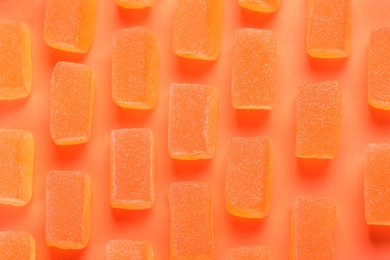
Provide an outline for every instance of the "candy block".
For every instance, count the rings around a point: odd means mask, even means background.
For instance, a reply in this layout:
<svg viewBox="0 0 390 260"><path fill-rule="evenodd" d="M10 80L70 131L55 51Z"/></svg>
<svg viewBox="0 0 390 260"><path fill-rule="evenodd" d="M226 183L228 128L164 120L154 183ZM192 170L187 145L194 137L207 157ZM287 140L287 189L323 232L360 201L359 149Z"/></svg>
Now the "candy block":
<svg viewBox="0 0 390 260"><path fill-rule="evenodd" d="M31 234L27 232L20 232L2 231L0 234L0 260L36 260L36 248L35 241Z"/></svg>
<svg viewBox="0 0 390 260"><path fill-rule="evenodd" d="M292 204L291 233L290 255L290 259L294 260L297 259L335 259L334 253L333 236L335 216L336 212L336 204L332 199L314 197L296 196Z"/></svg>
<svg viewBox="0 0 390 260"><path fill-rule="evenodd" d="M386 225L390 226L390 144L380 143L382 144L369 144L367 151L367 156L366 169L364 177L364 189L365 211L365 217L367 224L374 225Z"/></svg>
<svg viewBox="0 0 390 260"><path fill-rule="evenodd" d="M118 5L124 8L134 9L138 9L147 7L151 7L155 5L156 4L156 0L116 0L117 5Z"/></svg>
<svg viewBox="0 0 390 260"><path fill-rule="evenodd" d="M156 38L144 27L140 26L136 27L123 29L116 32L113 37L112 79L112 96L116 104L124 108L141 109L151 109L155 107L157 101L158 85L158 51Z"/></svg>
<svg viewBox="0 0 390 260"><path fill-rule="evenodd" d="M275 87L276 69L277 47L277 36L275 32L258 29L245 28L237 30L235 36L235 46L233 60L232 83L232 103L234 108L239 109L262 109L269 110L273 108L275 104Z"/></svg>
<svg viewBox="0 0 390 260"><path fill-rule="evenodd" d="M213 259L214 253L213 214L211 196L211 189L209 184L196 182L180 182L172 184L169 191L170 219L170 245L171 259Z"/></svg>
<svg viewBox="0 0 390 260"><path fill-rule="evenodd" d="M350 56L351 46L351 7L350 0L308 0L307 31L307 52L310 56L320 58L341 58Z"/></svg>
<svg viewBox="0 0 390 260"><path fill-rule="evenodd" d="M27 204L31 200L33 187L34 154L34 141L31 132L23 130L16 130L0 129L0 203L16 206L22 206Z"/></svg>
<svg viewBox="0 0 390 260"><path fill-rule="evenodd" d="M126 260L130 259L137 260L154 260L154 254L153 249L151 245L148 241L142 241L120 240L110 240L106 248L106 260Z"/></svg>
<svg viewBox="0 0 390 260"><path fill-rule="evenodd" d="M236 138L232 138L228 149L227 158L227 165L225 183L225 202L227 210L232 214L237 216L249 218L263 218L268 215L270 206L272 183L273 160L272 155L272 147L271 140L267 137Z"/></svg>
<svg viewBox="0 0 390 260"><path fill-rule="evenodd" d="M227 255L227 260L269 260L270 258L270 249L264 246L245 246L243 247L239 247L230 249Z"/></svg>
<svg viewBox="0 0 390 260"><path fill-rule="evenodd" d="M342 96L341 89L337 81L325 81L302 86L298 88L296 117L297 123L296 148L296 156L302 158L309 158L332 159L337 155L341 130L342 110Z"/></svg>
<svg viewBox="0 0 390 260"><path fill-rule="evenodd" d="M134 209L144 209L151 208L154 204L155 191L154 184L154 143L153 134L151 129L120 129L112 132L111 137L111 169L110 194L111 206L115 208Z"/></svg>
<svg viewBox="0 0 390 260"><path fill-rule="evenodd" d="M174 23L173 44L173 49L174 53L180 56L191 59L210 60L215 60L218 58L220 51L222 26L223 4L223 0L178 0L176 3L176 11Z"/></svg>
<svg viewBox="0 0 390 260"><path fill-rule="evenodd" d="M215 152L216 136L217 110L217 92L215 87L197 84L172 84L170 91L168 128L168 145L170 156L175 159L188 160L207 159L213 157Z"/></svg>
<svg viewBox="0 0 390 260"><path fill-rule="evenodd" d="M52 171L47 175L46 192L46 241L47 245L64 249L80 249L84 248L88 245L90 234L90 214L91 186L89 175L83 172L77 171Z"/></svg>
<svg viewBox="0 0 390 260"><path fill-rule="evenodd" d="M54 69L51 82L50 126L50 133L52 138L57 145L65 145L78 144L88 142L91 132L91 126L93 105L94 87L94 73L92 69L85 65L81 64L65 62L58 62Z"/></svg>
<svg viewBox="0 0 390 260"><path fill-rule="evenodd" d="M31 92L32 80L31 49L30 30L28 26L21 22L17 22L6 20L0 20L0 100L8 100L24 98L30 95Z"/></svg>
<svg viewBox="0 0 390 260"><path fill-rule="evenodd" d="M95 20L97 8L97 0L69 0L65 1L61 0L48 0L47 2L46 13L44 23L44 39L45 43L53 48L76 53L87 53L93 41L94 34Z"/></svg>
<svg viewBox="0 0 390 260"><path fill-rule="evenodd" d="M254 11L262 12L267 13L274 12L279 9L281 1L282 0L238 0L239 5L243 8L248 9Z"/></svg>

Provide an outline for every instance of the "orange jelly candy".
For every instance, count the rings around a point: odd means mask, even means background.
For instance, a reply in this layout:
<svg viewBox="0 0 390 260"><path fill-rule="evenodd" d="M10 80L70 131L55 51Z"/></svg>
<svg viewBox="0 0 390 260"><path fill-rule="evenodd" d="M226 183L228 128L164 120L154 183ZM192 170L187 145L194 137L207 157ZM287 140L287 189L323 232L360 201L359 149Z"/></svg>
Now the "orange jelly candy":
<svg viewBox="0 0 390 260"><path fill-rule="evenodd" d="M332 159L337 155L341 130L342 110L342 96L341 89L337 81L325 81L302 86L298 87L297 104L297 112L296 116L297 124L296 147L296 156L302 158L309 158Z"/></svg>
<svg viewBox="0 0 390 260"><path fill-rule="evenodd" d="M28 26L21 22L15 22L7 20L0 20L0 100L8 100L24 98L30 95L32 83L31 46L30 35L30 30Z"/></svg>
<svg viewBox="0 0 390 260"><path fill-rule="evenodd" d="M111 202L111 206L116 208L133 209L144 209L151 208L154 204L155 191L154 186L154 143L152 129L120 129L112 132L111 137L111 179L110 184Z"/></svg>
<svg viewBox="0 0 390 260"><path fill-rule="evenodd" d="M281 0L238 0L239 5L243 8L249 9L249 10L267 13L274 12L280 7Z"/></svg>
<svg viewBox="0 0 390 260"><path fill-rule="evenodd" d="M176 4L176 12L174 24L173 43L173 49L174 53L180 56L191 59L211 60L215 60L218 58L220 51L222 26L223 4L223 0L178 0Z"/></svg>
<svg viewBox="0 0 390 260"><path fill-rule="evenodd" d="M272 161L272 147L271 140L267 137L238 138L233 138L229 146L227 156L227 166L225 184L225 202L227 210L232 214L237 216L249 218L264 218L269 212L270 206L272 183L272 172L273 168Z"/></svg>
<svg viewBox="0 0 390 260"><path fill-rule="evenodd" d="M90 234L90 214L91 186L89 175L83 172L77 171L52 171L47 175L46 192L46 241L47 245L64 249L80 249L84 248L88 245Z"/></svg>
<svg viewBox="0 0 390 260"><path fill-rule="evenodd" d="M214 259L214 244L213 221L213 214L211 196L211 189L209 184L196 182L178 182L171 185L169 193L170 215L170 251L172 260L181 259Z"/></svg>
<svg viewBox="0 0 390 260"><path fill-rule="evenodd" d="M365 209L365 217L367 224L374 225L386 225L390 226L390 149L390 144L381 143L383 144L371 144L368 146L367 155L366 169L364 177L364 187Z"/></svg>
<svg viewBox="0 0 390 260"><path fill-rule="evenodd" d="M33 136L29 131L19 130L0 129L0 203L17 206L22 206L27 204L31 200L33 187L34 152L34 143Z"/></svg>
<svg viewBox="0 0 390 260"><path fill-rule="evenodd" d="M269 260L270 258L270 249L264 246L245 246L243 247L239 247L230 249L227 255L227 260Z"/></svg>
<svg viewBox="0 0 390 260"><path fill-rule="evenodd" d="M154 6L156 4L156 0L116 0L116 3L120 6L124 8L137 9Z"/></svg>
<svg viewBox="0 0 390 260"><path fill-rule="evenodd" d="M140 26L136 27L123 29L116 32L113 37L112 79L112 96L116 104L124 108L141 109L151 109L155 107L157 101L158 83L158 51L156 38L144 27Z"/></svg>
<svg viewBox="0 0 390 260"><path fill-rule="evenodd" d="M334 259L334 249L332 236L333 234L336 211L336 204L332 199L314 197L300 196L296 196L292 204L291 233L290 255L290 259L294 260L297 259Z"/></svg>
<svg viewBox="0 0 390 260"><path fill-rule="evenodd" d="M85 65L81 64L65 62L58 62L55 67L53 72L51 84L50 127L50 133L52 138L57 145L67 145L84 143L90 139L93 103L94 87L94 75L93 70Z"/></svg>
<svg viewBox="0 0 390 260"><path fill-rule="evenodd" d="M277 47L277 37L276 33L271 31L258 29L244 28L236 31L235 38L235 45L233 62L232 83L232 103L234 108L239 109L262 109L269 110L273 108L275 104L275 87L276 69Z"/></svg>
<svg viewBox="0 0 390 260"><path fill-rule="evenodd" d="M36 248L35 241L29 232L20 232L2 231L0 234L0 260L36 260Z"/></svg>
<svg viewBox="0 0 390 260"><path fill-rule="evenodd" d="M130 260L128 259L137 260L154 260L154 254L153 249L150 243L146 241L142 241L120 240L110 240L106 248L106 260Z"/></svg>
<svg viewBox="0 0 390 260"><path fill-rule="evenodd" d="M70 52L82 53L86 53L89 49L92 43L94 34L95 20L97 8L97 0L69 0L65 1L61 0L47 0L47 5L44 26L44 40L46 44L54 48Z"/></svg>
<svg viewBox="0 0 390 260"><path fill-rule="evenodd" d="M338 58L347 57L350 55L351 43L351 7L350 0L308 0L307 32L307 52L310 56L320 58Z"/></svg>

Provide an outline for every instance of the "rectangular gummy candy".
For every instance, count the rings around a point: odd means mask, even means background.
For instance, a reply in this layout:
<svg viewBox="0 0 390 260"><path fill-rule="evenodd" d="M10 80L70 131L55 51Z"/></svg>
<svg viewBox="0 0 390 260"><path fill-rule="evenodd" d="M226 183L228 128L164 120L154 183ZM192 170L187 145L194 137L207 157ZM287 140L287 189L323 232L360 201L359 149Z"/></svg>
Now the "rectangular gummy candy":
<svg viewBox="0 0 390 260"><path fill-rule="evenodd" d="M390 225L390 144L380 143L382 144L369 144L367 151L367 156L366 169L364 177L364 188L365 210L365 217L367 224L374 225Z"/></svg>
<svg viewBox="0 0 390 260"><path fill-rule="evenodd" d="M368 80L368 103L373 107L381 109L390 110L390 89L389 85L390 79L390 28L380 28L371 31L369 46Z"/></svg>
<svg viewBox="0 0 390 260"><path fill-rule="evenodd" d="M44 40L46 44L54 48L70 52L82 53L86 53L89 49L92 43L94 34L95 20L97 8L97 0L69 0L65 1L61 0L47 0L47 4L44 25Z"/></svg>
<svg viewBox="0 0 390 260"><path fill-rule="evenodd" d="M137 9L154 6L156 4L156 0L116 0L116 3L120 6L124 8Z"/></svg>
<svg viewBox="0 0 390 260"><path fill-rule="evenodd" d="M298 87L296 118L297 122L296 149L296 156L303 158L314 158L329 159L333 158L337 155L341 130L342 110L342 96L341 89L337 81L324 81Z"/></svg>
<svg viewBox="0 0 390 260"><path fill-rule="evenodd" d="M112 79L112 96L116 104L124 108L141 109L151 109L155 107L157 101L158 83L158 51L156 38L142 25L137 27L123 29L116 32L113 37Z"/></svg>
<svg viewBox="0 0 390 260"><path fill-rule="evenodd" d="M0 204L7 204L17 206L22 206L26 204L31 200L33 187L34 152L34 143L33 136L29 131L0 129Z"/></svg>
<svg viewBox="0 0 390 260"><path fill-rule="evenodd" d="M238 0L239 5L243 8L249 9L249 10L267 13L274 12L280 7L281 0Z"/></svg>
<svg viewBox="0 0 390 260"><path fill-rule="evenodd" d="M92 69L85 65L76 63L64 62L58 62L54 69L51 82L51 94L50 117L50 133L52 138L57 145L66 145L84 143L90 139L92 115L94 90L94 73Z"/></svg>
<svg viewBox="0 0 390 260"><path fill-rule="evenodd" d="M301 196L296 196L292 204L291 233L290 256L290 260L301 259L334 259L334 248L332 236L333 236L335 216L336 212L336 204L333 200L325 198L321 198Z"/></svg>
<svg viewBox="0 0 390 260"><path fill-rule="evenodd" d="M24 98L30 95L32 83L31 46L30 35L30 30L28 26L21 22L17 22L6 20L0 20L0 100L7 100Z"/></svg>
<svg viewBox="0 0 390 260"><path fill-rule="evenodd" d="M173 44L173 49L174 53L185 58L207 60L215 60L218 58L220 51L222 26L223 4L223 0L178 0L176 3L176 11L174 23Z"/></svg>
<svg viewBox="0 0 390 260"><path fill-rule="evenodd" d="M154 198L155 194L154 185L154 143L152 129L121 129L119 130L114 130L111 135L111 169L110 192L111 206L116 208L133 209L144 209L151 208L154 204Z"/></svg>
<svg viewBox="0 0 390 260"><path fill-rule="evenodd" d="M243 246L245 247L241 247L231 248L228 252L226 260L269 260L270 258L270 249L264 246Z"/></svg>
<svg viewBox="0 0 390 260"><path fill-rule="evenodd" d="M267 137L261 136L262 137L238 138L232 138L231 142L228 149L227 158L227 165L225 183L225 203L228 211L234 215L249 218L264 218L269 212L270 206L272 183L272 173L273 169L272 148L271 140Z"/></svg>
<svg viewBox="0 0 390 260"><path fill-rule="evenodd" d="M212 206L210 185L206 183L192 182L180 182L171 184L169 192L170 216L170 245L171 259L213 259L214 253L213 213Z"/></svg>
<svg viewBox="0 0 390 260"><path fill-rule="evenodd" d="M27 232L22 232L2 231L0 234L0 260L36 260L36 246L35 241L31 234Z"/></svg>
<svg viewBox="0 0 390 260"><path fill-rule="evenodd" d="M175 159L188 160L192 160L212 158L215 152L216 137L217 105L217 92L215 87L197 84L172 84L170 91L168 128L168 144L170 156Z"/></svg>
<svg viewBox="0 0 390 260"><path fill-rule="evenodd" d="M46 192L46 241L47 245L64 249L81 249L86 247L89 241L90 233L90 214L91 186L89 175L83 172L77 171L52 171L47 175Z"/></svg>
<svg viewBox="0 0 390 260"><path fill-rule="evenodd" d="M232 103L234 108L239 109L264 109L269 110L273 108L275 104L275 87L276 69L277 47L277 34L271 31L258 29L244 28L236 31L235 38L235 44L233 61L232 82Z"/></svg>
<svg viewBox="0 0 390 260"><path fill-rule="evenodd" d="M338 58L347 57L350 55L351 43L351 7L350 0L308 0L307 31L307 52L311 57L326 58Z"/></svg>
<svg viewBox="0 0 390 260"><path fill-rule="evenodd" d="M106 248L106 260L125 260L129 259L140 260L154 260L154 254L153 249L151 245L148 241L142 241L120 240L110 240Z"/></svg>

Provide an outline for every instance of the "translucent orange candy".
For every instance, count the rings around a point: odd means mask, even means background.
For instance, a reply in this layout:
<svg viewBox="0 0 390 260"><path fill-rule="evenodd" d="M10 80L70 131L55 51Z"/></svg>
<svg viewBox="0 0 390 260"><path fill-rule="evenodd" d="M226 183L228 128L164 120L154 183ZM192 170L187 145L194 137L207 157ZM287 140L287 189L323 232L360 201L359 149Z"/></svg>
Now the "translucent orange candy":
<svg viewBox="0 0 390 260"><path fill-rule="evenodd" d="M16 130L0 129L0 203L16 206L22 206L27 204L31 200L33 188L34 153L34 143L33 136L29 131L21 130Z"/></svg>
<svg viewBox="0 0 390 260"><path fill-rule="evenodd" d="M2 231L0 234L0 259L3 260L36 260L36 246L35 241L31 234L27 232L20 232Z"/></svg>
<svg viewBox="0 0 390 260"><path fill-rule="evenodd" d="M333 200L325 198L321 198L301 196L296 196L292 204L291 233L290 256L290 260L303 259L312 259L335 260L334 249L332 235L333 235L336 210L336 204Z"/></svg>
<svg viewBox="0 0 390 260"><path fill-rule="evenodd" d="M206 183L190 182L180 182L172 184L169 191L170 216L170 249L171 255L170 259L174 260L185 259L213 259L214 253L213 214L211 196L211 190L210 185Z"/></svg>
<svg viewBox="0 0 390 260"><path fill-rule="evenodd" d="M365 217L367 224L374 225L386 225L390 226L390 173L390 144L380 143L382 144L369 144L367 151L367 156L366 169L364 177L364 187L365 209Z"/></svg>
<svg viewBox="0 0 390 260"><path fill-rule="evenodd" d="M153 249L151 245L148 241L142 241L120 240L110 240L106 248L106 260L130 260L128 259L135 260L154 260L154 254Z"/></svg>
<svg viewBox="0 0 390 260"><path fill-rule="evenodd" d="M270 249L264 246L245 246L243 247L239 247L230 249L227 255L227 260L269 260L270 258Z"/></svg>
<svg viewBox="0 0 390 260"><path fill-rule="evenodd" d="M156 0L116 0L116 3L120 6L124 8L137 9L154 6L156 4Z"/></svg>
<svg viewBox="0 0 390 260"><path fill-rule="evenodd" d="M158 87L158 51L156 38L144 27L140 26L136 27L123 29L116 32L113 37L112 79L112 94L114 102L123 108L142 109L151 109L155 107L157 101Z"/></svg>
<svg viewBox="0 0 390 260"><path fill-rule="evenodd" d="M297 123L296 148L296 156L302 158L309 158L332 159L337 155L341 130L342 110L342 96L341 89L337 81L325 81L302 86L298 88L296 117Z"/></svg>
<svg viewBox="0 0 390 260"><path fill-rule="evenodd" d="M52 171L47 175L46 192L46 241L47 245L64 249L80 249L84 248L88 245L90 234L90 212L91 190L91 184L89 175L83 172L75 171Z"/></svg>
<svg viewBox="0 0 390 260"><path fill-rule="evenodd" d="M84 143L89 140L91 132L91 127L93 103L94 89L94 73L92 69L85 65L76 63L64 62L58 62L54 69L51 82L51 94L50 117L50 133L52 138L57 145L67 145Z"/></svg>
<svg viewBox="0 0 390 260"><path fill-rule="evenodd" d="M243 8L249 9L249 10L267 13L274 12L279 9L281 1L282 0L238 0L239 5Z"/></svg>
<svg viewBox="0 0 390 260"><path fill-rule="evenodd" d="M232 82L232 103L234 108L239 109L264 109L269 110L273 108L275 104L275 87L276 69L277 47L277 34L274 32L260 29L244 28L236 31L235 38L235 45L233 61Z"/></svg>
<svg viewBox="0 0 390 260"><path fill-rule="evenodd" d="M351 7L350 0L308 0L307 32L307 52L311 57L326 58L338 58L347 57L350 55L351 47Z"/></svg>
<svg viewBox="0 0 390 260"><path fill-rule="evenodd" d="M170 91L168 128L168 144L170 156L175 159L188 160L207 159L213 157L215 152L216 136L217 108L217 92L215 87L197 84L172 84Z"/></svg>
<svg viewBox="0 0 390 260"><path fill-rule="evenodd" d="M69 0L65 1L61 0L47 0L47 4L44 25L44 40L46 44L54 48L70 52L83 53L88 52L93 40L94 34L95 20L97 8L97 0Z"/></svg>
<svg viewBox="0 0 390 260"><path fill-rule="evenodd" d="M272 148L271 140L267 137L263 137L237 138L233 138L229 146L227 156L227 164L225 184L225 202L227 209L231 214L242 217L251 218L264 218L268 214L270 207L272 184L272 173L273 169Z"/></svg>
<svg viewBox="0 0 390 260"><path fill-rule="evenodd" d="M28 26L21 22L15 22L7 20L0 20L0 100L8 100L24 98L30 95L32 83L31 46L30 35L30 30Z"/></svg>
<svg viewBox="0 0 390 260"><path fill-rule="evenodd" d="M174 23L173 46L174 53L180 56L191 59L211 60L215 60L218 58L220 51L222 26L223 4L223 0L178 0L176 3L176 11Z"/></svg>
<svg viewBox="0 0 390 260"><path fill-rule="evenodd" d="M133 209L144 209L151 208L154 204L155 191L154 184L154 143L152 129L120 129L112 132L111 137L111 173L110 190L111 206L116 208Z"/></svg>

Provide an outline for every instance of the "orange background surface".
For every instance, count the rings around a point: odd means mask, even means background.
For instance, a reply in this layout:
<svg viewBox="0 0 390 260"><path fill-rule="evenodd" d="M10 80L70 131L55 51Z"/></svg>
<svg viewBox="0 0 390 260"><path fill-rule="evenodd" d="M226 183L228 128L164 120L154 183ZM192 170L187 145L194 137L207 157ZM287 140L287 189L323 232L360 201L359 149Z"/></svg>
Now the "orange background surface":
<svg viewBox="0 0 390 260"><path fill-rule="evenodd" d="M43 26L46 4L44 0L1 0L0 5L0 17L25 22L31 28L32 46L33 78L32 94L25 100L0 101L0 128L30 129L35 139L35 156L34 189L32 201L24 207L0 206L0 230L25 231L31 232L37 243L37 259L104 259L106 245L110 239L149 240L153 247L156 259L169 259L169 209L167 195L170 183L178 181L203 181L211 183L214 207L215 259L223 259L230 247L249 245L264 245L270 247L272 259L287 259L290 241L290 206L294 195L328 196L337 202L337 208L334 241L336 259L390 259L390 227L369 227L364 220L363 178L367 145L372 142L388 142L390 134L390 113L370 108L367 102L367 73L369 33L372 28L390 26L390 0L352 0L352 53L348 59L324 60L310 58L306 52L306 16L307 0L284 0L276 14L264 14L247 11L239 7L235 0L226 0L224 6L222 48L219 59L214 62L188 60L178 57L171 52L175 0L158 0L156 6L141 10L128 10L118 7L114 0L99 0L94 42L88 54L72 54L52 49L43 43ZM270 137L274 146L274 167L271 209L267 218L254 220L235 217L228 213L224 204L224 181L227 147L232 137L266 135ZM172 83L202 83L216 86L219 94L217 149L214 159L197 161L176 161L169 157L167 145L167 133L169 88ZM111 97L111 73L112 35L116 30L143 24L157 37L159 44L159 95L156 108L150 111L125 110L115 105ZM116 128L148 127L153 129L156 148L155 174L156 186L156 203L152 209L137 211L111 209L109 201L109 143L111 131ZM276 89L276 107L271 111L235 111L231 104L230 84L235 30L243 27L262 28L277 31L279 38ZM81 250L62 250L48 247L45 242L45 188L46 174L52 170L85 170L90 174L92 183L91 224L91 238L88 248ZM49 101L51 73L57 61L73 61L90 65L96 72L95 98L91 139L87 144L62 147L56 146L49 136ZM339 80L343 91L343 116L339 155L333 160L296 159L295 154L295 101L298 85L323 80Z"/></svg>

